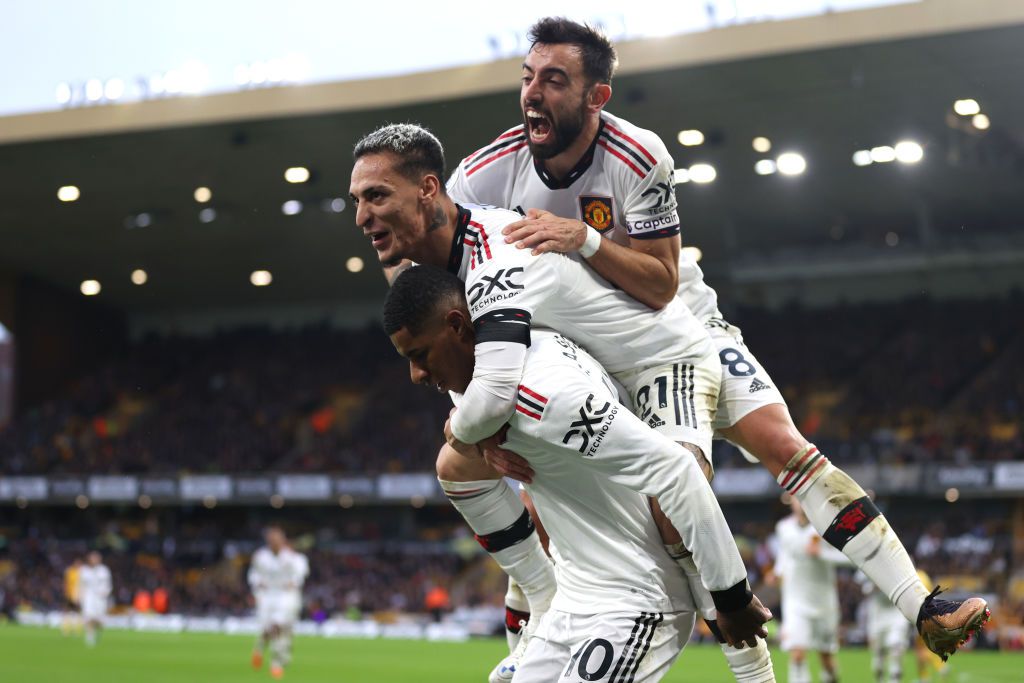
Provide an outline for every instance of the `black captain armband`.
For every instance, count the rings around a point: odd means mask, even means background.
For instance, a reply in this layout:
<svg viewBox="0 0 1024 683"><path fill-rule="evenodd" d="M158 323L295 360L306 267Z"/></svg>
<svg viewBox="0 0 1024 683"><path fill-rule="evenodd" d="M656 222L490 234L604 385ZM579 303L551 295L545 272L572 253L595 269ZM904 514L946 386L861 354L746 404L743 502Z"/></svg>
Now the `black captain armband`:
<svg viewBox="0 0 1024 683"><path fill-rule="evenodd" d="M499 309L484 314L474 321L477 343L486 342L508 342L522 344L529 347L531 343L530 333L532 316L528 311L517 309Z"/></svg>
<svg viewBox="0 0 1024 683"><path fill-rule="evenodd" d="M727 613L736 611L744 608L753 600L753 594L746 579L744 579L730 588L718 591L710 591L716 610Z"/></svg>

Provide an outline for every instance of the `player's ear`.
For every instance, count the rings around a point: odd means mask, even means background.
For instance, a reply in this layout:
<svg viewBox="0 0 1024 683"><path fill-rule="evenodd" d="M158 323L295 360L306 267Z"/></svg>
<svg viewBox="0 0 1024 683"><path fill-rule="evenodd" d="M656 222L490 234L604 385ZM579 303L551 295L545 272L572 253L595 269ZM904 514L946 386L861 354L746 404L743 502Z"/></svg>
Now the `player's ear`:
<svg viewBox="0 0 1024 683"><path fill-rule="evenodd" d="M437 176L428 173L423 176L420 185L420 198L423 203L430 204L439 196L441 187L440 181Z"/></svg>
<svg viewBox="0 0 1024 683"><path fill-rule="evenodd" d="M611 97L612 91L610 84L604 83L597 83L591 87L588 97L588 104L591 109L598 111L604 108L607 104Z"/></svg>
<svg viewBox="0 0 1024 683"><path fill-rule="evenodd" d="M461 311L453 309L447 312L445 316L445 321L446 325L456 336L461 337L464 329L464 323Z"/></svg>
<svg viewBox="0 0 1024 683"><path fill-rule="evenodd" d="M453 309L447 315L447 321L452 330L460 340L465 340L474 341L475 334L473 329L472 322L467 313L463 310Z"/></svg>

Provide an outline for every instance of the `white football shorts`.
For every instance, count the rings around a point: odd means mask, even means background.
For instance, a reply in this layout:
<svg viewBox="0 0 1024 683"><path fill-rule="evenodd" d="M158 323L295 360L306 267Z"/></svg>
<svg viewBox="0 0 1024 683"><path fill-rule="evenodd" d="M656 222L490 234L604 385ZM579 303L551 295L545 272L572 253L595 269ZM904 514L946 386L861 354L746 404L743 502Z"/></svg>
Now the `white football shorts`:
<svg viewBox="0 0 1024 683"><path fill-rule="evenodd" d="M659 613L612 613L580 615L550 609L542 618L529 643L512 683L580 683L589 682L618 683L654 683L662 679L687 643L694 625L695 615L691 612Z"/></svg>

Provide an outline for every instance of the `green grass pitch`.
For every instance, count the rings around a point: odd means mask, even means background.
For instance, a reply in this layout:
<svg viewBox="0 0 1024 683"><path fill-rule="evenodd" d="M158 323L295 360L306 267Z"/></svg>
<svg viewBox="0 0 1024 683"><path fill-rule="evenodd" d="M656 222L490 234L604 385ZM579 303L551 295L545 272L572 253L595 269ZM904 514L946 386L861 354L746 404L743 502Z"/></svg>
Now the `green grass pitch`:
<svg viewBox="0 0 1024 683"><path fill-rule="evenodd" d="M107 631L96 649L87 649L80 637L62 636L58 630L30 627L0 626L0 681L7 683L253 683L272 680L265 669L256 673L249 665L251 637L202 634L159 634L118 631ZM283 680L298 683L484 683L491 666L506 652L504 640L477 640L462 644L390 640L357 640L298 637L295 646L295 660ZM971 652L953 656L946 683L999 683L1024 681L1024 655ZM728 683L731 679L717 650L708 646L687 647L665 682ZM841 652L842 683L873 683L865 650L851 649ZM774 653L779 683L786 681L784 657ZM914 680L910 656L905 663L904 681Z"/></svg>

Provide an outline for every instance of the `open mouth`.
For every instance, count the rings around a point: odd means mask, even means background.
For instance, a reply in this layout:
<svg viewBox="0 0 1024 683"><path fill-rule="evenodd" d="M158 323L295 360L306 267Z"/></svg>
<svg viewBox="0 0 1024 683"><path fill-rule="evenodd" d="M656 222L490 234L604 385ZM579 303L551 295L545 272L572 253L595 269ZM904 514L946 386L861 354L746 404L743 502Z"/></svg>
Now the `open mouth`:
<svg viewBox="0 0 1024 683"><path fill-rule="evenodd" d="M552 135L552 126L549 118L543 114L534 110L530 109L526 111L526 119L528 124L530 141L536 144L542 144L549 141Z"/></svg>
<svg viewBox="0 0 1024 683"><path fill-rule="evenodd" d="M370 238L372 246L377 250L385 248L390 239L390 232L386 231L379 232L372 232L368 234Z"/></svg>

